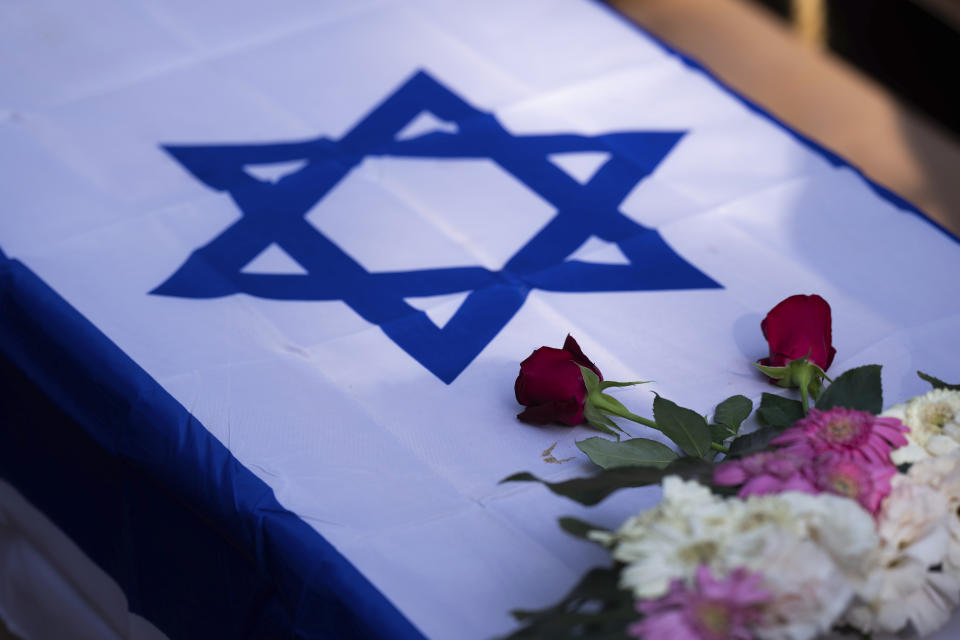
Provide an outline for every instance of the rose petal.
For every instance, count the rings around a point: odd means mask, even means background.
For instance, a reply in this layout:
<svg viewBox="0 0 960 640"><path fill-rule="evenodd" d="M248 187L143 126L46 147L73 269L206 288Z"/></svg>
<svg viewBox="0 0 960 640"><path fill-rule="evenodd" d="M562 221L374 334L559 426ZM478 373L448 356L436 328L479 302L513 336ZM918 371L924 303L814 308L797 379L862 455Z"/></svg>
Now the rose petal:
<svg viewBox="0 0 960 640"><path fill-rule="evenodd" d="M579 367L573 362L571 354L564 350L542 346L521 363L521 371L515 386L518 403L525 405L536 405L559 400L565 401L572 396L582 402L586 395L586 390Z"/></svg>
<svg viewBox="0 0 960 640"><path fill-rule="evenodd" d="M770 311L761 323L761 330L769 345L770 355L765 364L772 366L783 366L792 360L809 355L811 361L826 370L833 361L836 351L832 344L832 328L830 305L819 295L794 295L783 300Z"/></svg>
<svg viewBox="0 0 960 640"><path fill-rule="evenodd" d="M561 422L572 426L584 422L584 408L587 392L580 365L590 368L602 379L599 370L583 353L576 341L569 334L564 342L565 350L545 346L537 349L521 363L520 372L515 382L514 388L517 402L529 408L518 415L519 420L534 424L544 424L548 422Z"/></svg>
<svg viewBox="0 0 960 640"><path fill-rule="evenodd" d="M531 424L541 425L558 421L573 426L580 424L584 421L582 403L575 398L564 401L556 401L528 407L516 417L522 421Z"/></svg>
<svg viewBox="0 0 960 640"><path fill-rule="evenodd" d="M574 338L568 334L563 345L563 349L571 354L575 363L586 367L592 370L602 381L603 377L600 371L591 360L587 358Z"/></svg>

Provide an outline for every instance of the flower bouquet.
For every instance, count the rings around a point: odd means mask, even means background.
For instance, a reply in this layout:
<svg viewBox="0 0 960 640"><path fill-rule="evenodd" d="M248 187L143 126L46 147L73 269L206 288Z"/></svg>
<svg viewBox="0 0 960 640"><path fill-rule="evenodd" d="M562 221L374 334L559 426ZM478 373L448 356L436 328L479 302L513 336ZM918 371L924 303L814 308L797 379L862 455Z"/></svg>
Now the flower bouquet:
<svg viewBox="0 0 960 640"><path fill-rule="evenodd" d="M960 387L921 373L935 390L884 410L878 364L851 369L831 380L826 373L833 359L829 305L819 296L794 296L778 304L760 325L771 352L755 366L777 386L795 390L799 398L764 392L755 413L761 428L740 434L740 426L755 411L751 399L731 396L716 407L712 420L657 395L653 404L653 421L634 414L608 393L609 388L642 383L607 381L570 336L561 350L543 346L522 363L515 389L518 401L527 408L517 417L532 424L586 422L618 440L590 438L577 444L600 469L594 476L550 483L524 472L508 477L504 482L537 481L558 495L594 506L619 489L661 483L663 496L659 505L630 518L614 531L571 518L559 520L565 531L607 548L613 564L589 571L560 603L540 611L514 611L520 625L513 638L769 639L923 637L943 626L960 600ZM632 420L664 433L681 451L642 437L619 441L622 430L612 418Z"/></svg>

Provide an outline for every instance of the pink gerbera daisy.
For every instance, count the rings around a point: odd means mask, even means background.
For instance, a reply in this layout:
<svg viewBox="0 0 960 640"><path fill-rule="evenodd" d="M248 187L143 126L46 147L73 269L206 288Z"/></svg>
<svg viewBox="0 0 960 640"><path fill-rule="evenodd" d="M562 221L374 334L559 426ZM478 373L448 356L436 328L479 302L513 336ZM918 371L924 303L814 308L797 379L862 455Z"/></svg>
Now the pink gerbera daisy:
<svg viewBox="0 0 960 640"><path fill-rule="evenodd" d="M910 430L896 418L874 416L868 412L837 407L826 411L811 409L806 417L800 420L770 443L774 445L783 446L801 456L811 458L824 453L834 453L848 460L858 460L891 465L889 455L892 450L908 444L904 434Z"/></svg>
<svg viewBox="0 0 960 640"><path fill-rule="evenodd" d="M763 495L788 491L801 491L807 493L818 493L806 474L801 473L801 469L808 464L809 460L788 450L778 450L758 453L741 459L724 463L717 467L714 473L713 482L718 485L729 486L742 485L738 492L738 496Z"/></svg>
<svg viewBox="0 0 960 640"><path fill-rule="evenodd" d="M821 455L802 470L818 492L830 493L850 498L857 501L868 511L876 517L882 501L891 491L890 481L897 471L891 463L883 464L849 460L834 454Z"/></svg>
<svg viewBox="0 0 960 640"><path fill-rule="evenodd" d="M647 640L750 640L754 637L750 627L761 619L761 606L771 600L771 594L760 587L761 575L738 569L724 579L716 580L706 565L700 565L697 570L693 585L687 585L681 580L673 580L667 594L655 600L637 601L636 608L645 618L627 628L630 635Z"/></svg>
<svg viewBox="0 0 960 640"><path fill-rule="evenodd" d="M876 516L883 498L891 491L890 480L896 473L896 469L891 462L880 463L847 459L834 452L829 452L812 459L804 459L788 448L760 453L741 459L721 464L714 472L713 483L724 486L739 486L738 495L743 498L753 495L763 495L780 493L786 491L798 491L811 494L830 493L855 499L867 510Z"/></svg>

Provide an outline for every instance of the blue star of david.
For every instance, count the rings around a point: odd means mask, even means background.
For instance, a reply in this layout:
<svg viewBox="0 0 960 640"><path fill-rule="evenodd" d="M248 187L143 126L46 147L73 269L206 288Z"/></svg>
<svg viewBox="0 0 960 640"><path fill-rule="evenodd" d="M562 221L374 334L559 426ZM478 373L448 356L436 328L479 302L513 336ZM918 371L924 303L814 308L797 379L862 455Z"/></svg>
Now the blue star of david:
<svg viewBox="0 0 960 640"><path fill-rule="evenodd" d="M634 291L716 288L721 286L678 255L654 229L644 227L618 211L622 201L669 153L685 132L622 132L599 135L511 135L492 114L476 109L423 71L416 73L340 139L319 138L302 142L219 146L165 146L166 151L209 188L230 194L243 216L206 245L194 251L170 278L150 293L189 298L212 298L238 293L279 300L342 300L441 380L450 384L509 322L533 289L564 292ZM372 273L307 221L305 215L367 157L378 157L490 159L557 209L554 217L496 272L478 266ZM579 183L547 158L551 153L600 151L611 155L586 184ZM470 291L469 295L442 329L403 299ZM305 269L303 274L246 273L241 270L272 243L281 247ZM631 264L597 264L567 258L593 235L618 246ZM457 126L456 133L436 131L403 140L396 135L425 110ZM244 170L245 165L294 161L306 161L302 168L274 182L257 179Z"/></svg>

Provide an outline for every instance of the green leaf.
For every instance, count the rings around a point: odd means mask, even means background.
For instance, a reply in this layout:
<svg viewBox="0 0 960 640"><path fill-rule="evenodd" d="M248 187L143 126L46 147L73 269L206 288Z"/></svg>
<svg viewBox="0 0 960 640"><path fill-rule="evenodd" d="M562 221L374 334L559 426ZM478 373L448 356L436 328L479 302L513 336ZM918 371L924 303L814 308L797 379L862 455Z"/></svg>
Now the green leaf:
<svg viewBox="0 0 960 640"><path fill-rule="evenodd" d="M630 381L626 382L608 381L602 381L599 385L599 390L604 390L611 387L625 387L648 383L651 381Z"/></svg>
<svg viewBox="0 0 960 640"><path fill-rule="evenodd" d="M581 370L582 378L588 393L599 389L600 379L594 371L588 368L578 364L579 369Z"/></svg>
<svg viewBox="0 0 960 640"><path fill-rule="evenodd" d="M917 371L918 376L932 385L934 389L942 389L960 391L960 384L949 384L938 378L920 371Z"/></svg>
<svg viewBox="0 0 960 640"><path fill-rule="evenodd" d="M579 478L553 483L545 481L527 472L516 473L506 478L500 482L540 482L554 493L588 506L597 504L616 491L626 488L645 486L659 483L666 475L676 475L688 479L695 479L709 485L711 481L714 465L708 462L691 458L679 458L663 469L657 469L650 467L621 467L602 471L594 476Z"/></svg>
<svg viewBox="0 0 960 640"><path fill-rule="evenodd" d="M593 437L576 443L581 450L586 453L592 462L604 469L608 469L627 466L644 466L658 468L663 468L679 457L677 453L662 443L653 440L642 438L634 438L619 442L615 442L599 437Z"/></svg>
<svg viewBox="0 0 960 640"><path fill-rule="evenodd" d="M515 610L511 612L515 619L523 621L551 614L561 613L567 609L566 604L576 600L582 600L604 596L619 591L619 570L615 567L609 568L595 568L588 572L573 588L558 605L537 611Z"/></svg>
<svg viewBox="0 0 960 640"><path fill-rule="evenodd" d="M673 402L657 395L653 404L654 418L658 428L683 450L686 454L703 459L710 449L711 433L704 418L692 410L679 406Z"/></svg>
<svg viewBox="0 0 960 640"><path fill-rule="evenodd" d="M562 517L558 519L559 526L569 534L579 538L593 542L587 535L592 531L609 532L609 530L592 524L574 517Z"/></svg>
<svg viewBox="0 0 960 640"><path fill-rule="evenodd" d="M759 415L769 426L785 428L804 417L802 402L773 394L764 392L761 397L761 401L758 411Z"/></svg>
<svg viewBox="0 0 960 640"><path fill-rule="evenodd" d="M626 627L637 618L632 592L619 588L620 567L615 566L608 568L597 568L589 571L571 591L556 605L537 611L511 611L513 617L524 625L509 636L510 640L563 640L567 639L600 640L627 640Z"/></svg>
<svg viewBox="0 0 960 640"><path fill-rule="evenodd" d="M769 442L782 433L788 427L784 426L766 426L755 431L738 437L731 442L727 456L729 458L738 458L765 450L769 447Z"/></svg>
<svg viewBox="0 0 960 640"><path fill-rule="evenodd" d="M736 435L734 432L730 431L730 429L724 425L720 424L710 424L709 427L710 428L712 441L721 444L729 438Z"/></svg>
<svg viewBox="0 0 960 640"><path fill-rule="evenodd" d="M728 398L722 402L716 407L714 415L714 422L727 427L735 435L738 431L741 424L749 416L753 409L753 404L751 400L742 395L735 395Z"/></svg>
<svg viewBox="0 0 960 640"><path fill-rule="evenodd" d="M866 411L876 414L880 413L883 409L881 377L881 365L866 365L849 370L840 375L823 393L816 402L816 408L822 410L838 407Z"/></svg>
<svg viewBox="0 0 960 640"><path fill-rule="evenodd" d="M556 483L547 482L529 473L519 473L506 478L501 482L533 481L542 483L554 493L588 506L597 504L613 493L621 489L655 484L661 481L664 476L663 470L641 467L624 467L605 471L593 477L577 478Z"/></svg>

